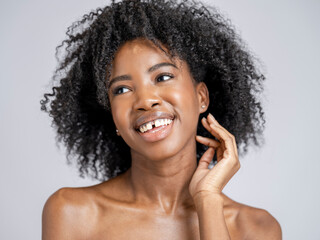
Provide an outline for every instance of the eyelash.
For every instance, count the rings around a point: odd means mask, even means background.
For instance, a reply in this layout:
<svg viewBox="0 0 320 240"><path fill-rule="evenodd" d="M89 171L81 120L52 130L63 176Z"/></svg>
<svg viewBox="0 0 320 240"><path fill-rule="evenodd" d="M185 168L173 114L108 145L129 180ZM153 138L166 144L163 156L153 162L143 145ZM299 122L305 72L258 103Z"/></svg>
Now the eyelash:
<svg viewBox="0 0 320 240"><path fill-rule="evenodd" d="M166 81L167 81L173 78L174 76L172 74L168 73L163 73L161 74L156 77L156 81L158 82L162 82L162 81L158 81L159 78L164 77L169 77L169 79L167 80L163 80ZM123 93L119 93L117 92L121 89L128 88L124 86L120 86L118 87L117 87L112 91L114 95L118 95Z"/></svg>
<svg viewBox="0 0 320 240"><path fill-rule="evenodd" d="M159 75L156 77L156 81L157 80L161 77L167 76L171 77L168 79L172 79L174 76L172 74L168 73L163 73ZM166 79L165 81L167 81Z"/></svg>

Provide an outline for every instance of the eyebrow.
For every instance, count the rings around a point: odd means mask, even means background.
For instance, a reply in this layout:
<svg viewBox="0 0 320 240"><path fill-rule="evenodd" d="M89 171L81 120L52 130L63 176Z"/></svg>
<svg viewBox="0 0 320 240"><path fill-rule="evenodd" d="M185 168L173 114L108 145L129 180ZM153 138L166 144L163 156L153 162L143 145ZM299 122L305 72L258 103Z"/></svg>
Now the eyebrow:
<svg viewBox="0 0 320 240"><path fill-rule="evenodd" d="M151 67L147 70L147 73L150 73L162 67L167 66L171 66L177 69L178 69L178 67L172 63L167 62L163 62L155 65ZM110 86L116 82L121 81L128 80L132 80L131 76L129 75L122 75L111 79L108 84L108 88L109 90Z"/></svg>

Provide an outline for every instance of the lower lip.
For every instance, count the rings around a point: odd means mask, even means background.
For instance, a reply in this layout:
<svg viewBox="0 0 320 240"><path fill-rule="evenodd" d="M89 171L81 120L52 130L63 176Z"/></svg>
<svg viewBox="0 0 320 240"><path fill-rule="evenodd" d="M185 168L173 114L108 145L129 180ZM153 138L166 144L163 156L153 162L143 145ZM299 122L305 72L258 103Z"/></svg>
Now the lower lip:
<svg viewBox="0 0 320 240"><path fill-rule="evenodd" d="M167 137L169 134L171 130L172 126L174 122L174 120L168 125L162 126L154 128L148 131L143 133L139 131L138 132L139 134L145 141L150 142L154 142L159 141Z"/></svg>

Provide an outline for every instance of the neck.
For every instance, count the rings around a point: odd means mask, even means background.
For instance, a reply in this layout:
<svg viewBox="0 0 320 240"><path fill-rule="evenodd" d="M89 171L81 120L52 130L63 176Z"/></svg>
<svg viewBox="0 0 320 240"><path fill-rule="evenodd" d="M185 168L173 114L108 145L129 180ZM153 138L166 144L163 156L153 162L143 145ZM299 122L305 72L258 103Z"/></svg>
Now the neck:
<svg viewBox="0 0 320 240"><path fill-rule="evenodd" d="M127 173L127 178L129 182L135 199L138 203L150 205L156 208L161 212L167 214L175 214L181 207L185 209L193 205L193 200L189 192L189 184L197 166L196 157L196 147L194 143L193 145L185 148L186 150L182 151L178 154L169 158L155 161L151 159L146 159L133 153L132 154L132 166Z"/></svg>

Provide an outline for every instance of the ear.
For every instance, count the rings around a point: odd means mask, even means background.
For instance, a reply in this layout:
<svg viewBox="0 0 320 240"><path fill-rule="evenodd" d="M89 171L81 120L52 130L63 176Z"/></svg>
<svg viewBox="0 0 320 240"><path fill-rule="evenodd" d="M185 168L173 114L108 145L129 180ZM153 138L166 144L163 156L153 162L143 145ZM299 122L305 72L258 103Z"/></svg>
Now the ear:
<svg viewBox="0 0 320 240"><path fill-rule="evenodd" d="M204 112L208 109L209 103L209 92L207 87L205 83L203 82L201 82L197 84L196 89L198 97L199 107L199 113L203 113Z"/></svg>

